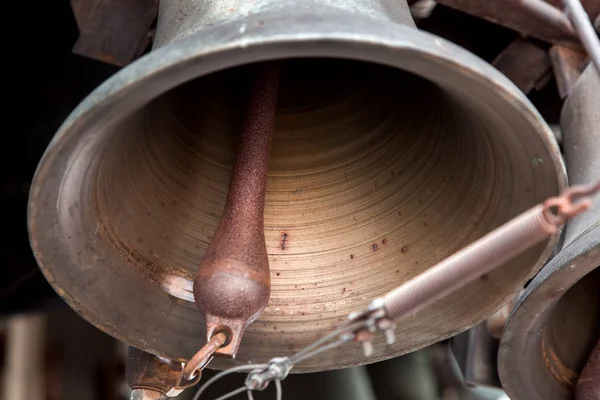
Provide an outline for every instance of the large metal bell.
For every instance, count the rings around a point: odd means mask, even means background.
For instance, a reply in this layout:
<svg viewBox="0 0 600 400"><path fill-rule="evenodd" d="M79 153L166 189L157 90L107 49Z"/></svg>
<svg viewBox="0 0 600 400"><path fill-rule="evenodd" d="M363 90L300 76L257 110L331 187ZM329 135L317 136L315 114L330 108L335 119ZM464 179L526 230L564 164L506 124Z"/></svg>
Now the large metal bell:
<svg viewBox="0 0 600 400"><path fill-rule="evenodd" d="M282 72L269 171L264 222L271 277L271 295L268 307L247 329L235 361L214 359L212 368L291 354L324 334L354 311L546 198L559 193L567 180L553 133L523 94L493 67L459 47L415 28L405 3L395 0L258 0L252 1L162 0L154 50L107 80L76 108L57 133L39 165L32 186L29 210L30 241L43 272L57 291L79 314L102 330L131 345L151 353L180 360L188 359L206 342L204 318L193 303L191 283L224 207L248 82L256 63L282 59ZM378 337L373 355L366 358L355 343L303 362L293 371L316 371L366 363L403 354L454 335L491 315L543 265L557 239L553 238L400 324L396 343L388 347Z"/></svg>
<svg viewBox="0 0 600 400"><path fill-rule="evenodd" d="M520 298L506 325L499 349L499 373L504 388L512 400L565 400L575 398L576 388L580 375L600 337L600 196L595 195L593 209L566 224L563 248L542 270L528 286ZM600 80L597 72L591 64L573 88L563 108L561 119L565 157L571 184L585 184L598 181L600 177ZM596 371L595 394L600 397L599 376ZM590 394L592 389L580 390L591 390L577 399L598 399Z"/></svg>

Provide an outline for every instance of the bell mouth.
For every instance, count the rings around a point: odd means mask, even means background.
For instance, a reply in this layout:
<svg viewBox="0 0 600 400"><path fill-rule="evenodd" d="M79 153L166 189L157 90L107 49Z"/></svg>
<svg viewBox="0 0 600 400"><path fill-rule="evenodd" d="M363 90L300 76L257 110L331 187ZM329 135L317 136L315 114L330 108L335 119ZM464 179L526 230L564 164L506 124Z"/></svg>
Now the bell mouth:
<svg viewBox="0 0 600 400"><path fill-rule="evenodd" d="M535 203L534 181L518 192L502 179L514 167L496 148L502 133L487 120L472 115L457 99L430 82L416 76L386 67L357 61L325 59L299 59L284 61L270 160L265 209L265 233L272 277L271 309L279 308L286 315L319 316L313 307L328 298L331 310L349 312L360 304L355 297L375 297L393 289ZM120 255L123 264L175 297L192 301L191 282L220 219L225 202L249 82L259 65L247 65L215 73L182 85L155 99L111 129L95 145L85 164L91 175L80 181L66 182L85 194L82 203L88 212L80 218L98 223L98 233L111 243L109 249ZM268 320L269 309L260 320Z"/></svg>
<svg viewBox="0 0 600 400"><path fill-rule="evenodd" d="M598 291L600 284L600 269L596 269L584 277L566 292L548 314L540 344L542 358L539 359L539 366L545 369L564 387L574 387L580 374L600 336L600 295Z"/></svg>
<svg viewBox="0 0 600 400"><path fill-rule="evenodd" d="M301 57L307 49L298 44L299 54L285 56L270 162L265 211L265 233L271 273L271 300L260 318L247 329L236 361L265 361L274 356L293 353L325 333L353 312L556 192L565 182L550 133L523 98L481 74L416 55L415 49L396 54L400 64L393 67L380 55L349 56L343 46L335 46L337 57ZM169 51L166 47L120 72L80 105L55 138L37 172L30 204L30 228L33 251L51 284L84 317L112 335L146 351L181 360L192 355L204 341L204 320L193 304L191 281L220 218L225 201L248 80L257 65L250 58L246 63L194 73L193 79L183 80L193 67L164 69L131 83L131 71L150 68L147 64ZM367 360L354 347L339 355L325 354L298 366L298 371L315 371L381 360L423 347L462 331L492 314L535 272L553 244L555 237L400 324L397 343L390 348L377 341L375 355ZM178 74L168 85L159 77ZM270 48L257 46L256 59ZM220 360L214 366L218 368L227 364Z"/></svg>
<svg viewBox="0 0 600 400"><path fill-rule="evenodd" d="M534 399L556 399L571 397L581 373L600 337L600 293L598 289L600 281L600 223L580 235L560 251L528 286L516 306L506 325L500 345L498 364L501 381L508 395L517 398L524 396Z"/></svg>

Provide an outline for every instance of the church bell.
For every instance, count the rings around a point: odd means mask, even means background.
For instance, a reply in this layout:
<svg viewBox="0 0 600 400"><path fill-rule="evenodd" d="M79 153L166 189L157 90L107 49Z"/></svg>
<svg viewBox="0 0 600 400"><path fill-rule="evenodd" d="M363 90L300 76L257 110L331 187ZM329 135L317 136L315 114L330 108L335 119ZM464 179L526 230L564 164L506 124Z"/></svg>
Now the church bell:
<svg viewBox="0 0 600 400"><path fill-rule="evenodd" d="M194 305L193 280L224 210L247 96L257 69L277 61L280 73L264 207L264 240L269 267L270 297L262 314L246 328L234 361L216 357L210 367L221 368L237 363L261 362L297 351L325 334L355 311L543 200L560 192L567 180L554 134L521 91L492 66L458 46L415 27L405 2L394 0L221 0L161 0L156 38L151 51L104 82L75 109L56 134L39 165L32 185L29 206L30 241L39 265L57 292L84 318L108 334L149 353L182 361L189 359L206 341L206 320ZM468 285L399 324L394 345L377 338L372 355L365 357L359 347L350 343L334 354L326 353L296 365L294 372L320 371L373 362L404 354L452 336L491 316L544 264L558 238L553 238L509 261L506 266Z"/></svg>

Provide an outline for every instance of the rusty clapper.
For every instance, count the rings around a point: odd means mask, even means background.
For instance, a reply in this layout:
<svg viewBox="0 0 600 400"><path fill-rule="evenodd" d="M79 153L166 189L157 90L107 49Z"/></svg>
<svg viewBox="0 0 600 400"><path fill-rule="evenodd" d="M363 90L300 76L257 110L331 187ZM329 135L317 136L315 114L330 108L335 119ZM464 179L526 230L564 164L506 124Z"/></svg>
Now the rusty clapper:
<svg viewBox="0 0 600 400"><path fill-rule="evenodd" d="M264 209L269 157L279 82L279 63L269 63L257 67L257 76L249 97L227 199L220 222L203 258L194 281L194 295L197 307L205 314L207 326L207 341L217 332L225 332L229 339L214 354L222 356L235 357L246 326L255 320L267 305L270 294L270 274L264 232Z"/></svg>

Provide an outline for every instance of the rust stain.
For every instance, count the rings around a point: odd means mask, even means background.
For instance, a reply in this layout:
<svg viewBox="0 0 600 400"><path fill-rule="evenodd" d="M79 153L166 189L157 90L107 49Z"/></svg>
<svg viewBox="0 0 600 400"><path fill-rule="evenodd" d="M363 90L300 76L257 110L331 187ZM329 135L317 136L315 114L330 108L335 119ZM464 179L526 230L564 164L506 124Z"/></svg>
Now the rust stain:
<svg viewBox="0 0 600 400"><path fill-rule="evenodd" d="M559 357L551 346L546 346L546 333L545 330L541 340L542 356L547 369L559 383L567 388L573 388L578 378L578 374L563 364Z"/></svg>
<svg viewBox="0 0 600 400"><path fill-rule="evenodd" d="M387 240L385 237L382 241L382 244L385 245L387 244Z"/></svg>
<svg viewBox="0 0 600 400"><path fill-rule="evenodd" d="M109 222L108 218L104 217L99 221L99 230L106 238L124 261L129 265L133 267L137 270L144 276L156 283L160 285L161 277L165 272L169 273L172 272L180 276L179 271L165 264L157 264L155 260L150 259L136 249L134 246L124 239L124 235L113 225ZM159 258L151 249L149 254Z"/></svg>
<svg viewBox="0 0 600 400"><path fill-rule="evenodd" d="M282 235L281 248L282 250L286 250L288 246L288 240L289 236L288 234L284 232Z"/></svg>

